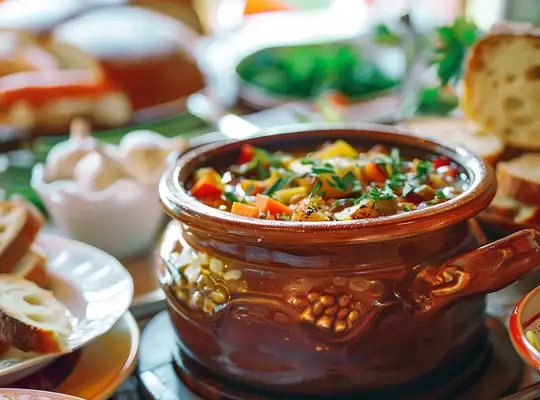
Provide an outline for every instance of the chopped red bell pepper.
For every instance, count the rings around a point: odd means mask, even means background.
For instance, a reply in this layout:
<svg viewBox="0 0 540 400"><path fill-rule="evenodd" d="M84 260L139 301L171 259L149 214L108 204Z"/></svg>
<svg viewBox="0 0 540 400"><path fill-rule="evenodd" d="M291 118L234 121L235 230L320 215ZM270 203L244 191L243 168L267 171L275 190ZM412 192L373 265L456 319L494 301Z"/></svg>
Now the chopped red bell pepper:
<svg viewBox="0 0 540 400"><path fill-rule="evenodd" d="M255 154L254 147L248 144L243 144L240 150L240 153L237 161L237 165L242 165L251 161Z"/></svg>
<svg viewBox="0 0 540 400"><path fill-rule="evenodd" d="M444 157L444 156L438 158L433 161L433 165L435 169L438 169L439 167L448 166L450 165L451 161L448 157Z"/></svg>
<svg viewBox="0 0 540 400"><path fill-rule="evenodd" d="M196 182L191 189L191 195L198 199L216 199L220 198L223 193L223 188L215 181L211 175L206 175L200 179L196 181Z"/></svg>
<svg viewBox="0 0 540 400"><path fill-rule="evenodd" d="M365 177L368 182L375 182L380 183L385 182L386 178L386 175L381 167L381 166L374 162L369 163L364 166L363 171Z"/></svg>

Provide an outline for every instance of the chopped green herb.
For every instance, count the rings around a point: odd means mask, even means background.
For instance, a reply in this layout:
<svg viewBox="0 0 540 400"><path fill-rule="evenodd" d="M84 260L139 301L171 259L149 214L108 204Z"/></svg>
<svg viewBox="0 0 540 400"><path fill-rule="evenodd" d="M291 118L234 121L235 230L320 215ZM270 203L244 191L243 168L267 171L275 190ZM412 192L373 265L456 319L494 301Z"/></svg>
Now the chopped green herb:
<svg viewBox="0 0 540 400"><path fill-rule="evenodd" d="M266 179L270 177L270 173L269 169L264 167L263 162L262 162L259 160L256 164L257 175L260 180L262 180Z"/></svg>
<svg viewBox="0 0 540 400"><path fill-rule="evenodd" d="M347 192L348 188L340 177L334 174L331 178L327 179L327 183L331 186L343 192Z"/></svg>
<svg viewBox="0 0 540 400"><path fill-rule="evenodd" d="M286 215L282 215L281 217L280 215L280 219L287 221L291 220L290 219L290 217Z"/></svg>
<svg viewBox="0 0 540 400"><path fill-rule="evenodd" d="M252 183L250 183L246 191L247 196L248 195L251 195L253 193L254 189L254 184Z"/></svg>
<svg viewBox="0 0 540 400"><path fill-rule="evenodd" d="M353 188L355 183L359 183L357 177L350 171L349 171L343 176L342 180L347 189Z"/></svg>
<svg viewBox="0 0 540 400"><path fill-rule="evenodd" d="M464 17L459 17L454 21L452 25L439 27L437 30L437 36L434 53L430 63L436 66L437 75L439 79L441 87L457 82L461 77L468 48L473 45L479 36L479 30L475 23Z"/></svg>
<svg viewBox="0 0 540 400"><path fill-rule="evenodd" d="M224 192L224 196L228 202L229 201L230 203L239 202L239 203L243 202L243 199L239 198L235 193L229 190L227 190Z"/></svg>
<svg viewBox="0 0 540 400"><path fill-rule="evenodd" d="M395 199L397 196L391 192L383 191L381 191L378 187L374 187L370 189L370 190L365 196L364 198L372 200L388 200Z"/></svg>
<svg viewBox="0 0 540 400"><path fill-rule="evenodd" d="M422 179L426 177L431 171L432 169L432 165L430 161L424 160L419 160L417 165L416 167L417 177Z"/></svg>
<svg viewBox="0 0 540 400"><path fill-rule="evenodd" d="M317 195L322 186L322 182L321 184L320 180L317 180L310 194L310 198L312 198Z"/></svg>
<svg viewBox="0 0 540 400"><path fill-rule="evenodd" d="M316 162L312 160L307 158L304 158L300 160L301 164L306 165L314 165L315 163Z"/></svg>
<svg viewBox="0 0 540 400"><path fill-rule="evenodd" d="M404 187L403 188L402 192L402 196L406 196L413 191L414 191L415 187L408 182L406 182Z"/></svg>
<svg viewBox="0 0 540 400"><path fill-rule="evenodd" d="M335 207L343 206L344 205L349 203L353 203L353 204L359 199L357 198L343 198L345 199L340 199L333 202L332 206Z"/></svg>
<svg viewBox="0 0 540 400"><path fill-rule="evenodd" d="M312 169L311 173L315 175L328 174L335 174L334 168L330 166L314 166Z"/></svg>
<svg viewBox="0 0 540 400"><path fill-rule="evenodd" d="M268 196L272 196L277 191L282 189L289 184L292 180L292 176L287 176L283 177L280 177L263 193Z"/></svg>
<svg viewBox="0 0 540 400"><path fill-rule="evenodd" d="M407 212L410 212L411 210L408 204L404 204L403 206L403 210Z"/></svg>
<svg viewBox="0 0 540 400"><path fill-rule="evenodd" d="M436 191L436 197L439 199L446 199L447 197L445 193L441 190L440 189Z"/></svg>
<svg viewBox="0 0 540 400"><path fill-rule="evenodd" d="M392 148L391 150L390 157L392 161L391 163L393 175L396 174L400 174L402 170L402 163L400 155L400 152L398 148Z"/></svg>
<svg viewBox="0 0 540 400"><path fill-rule="evenodd" d="M263 162L266 163L275 168L280 168L283 155L279 155L273 154L263 149L258 148L254 148L254 152L256 157Z"/></svg>

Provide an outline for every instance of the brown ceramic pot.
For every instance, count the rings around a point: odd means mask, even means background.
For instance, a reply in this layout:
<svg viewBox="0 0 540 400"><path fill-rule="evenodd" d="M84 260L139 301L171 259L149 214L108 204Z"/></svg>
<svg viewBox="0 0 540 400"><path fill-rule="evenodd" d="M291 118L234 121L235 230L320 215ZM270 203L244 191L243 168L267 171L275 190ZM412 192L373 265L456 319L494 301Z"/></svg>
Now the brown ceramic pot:
<svg viewBox="0 0 540 400"><path fill-rule="evenodd" d="M525 230L483 247L482 238L471 219L488 205L497 190L494 174L480 159L462 149L452 149L430 141L402 134L394 128L373 125L333 127L319 126L285 128L281 134L206 146L186 153L162 179L159 190L165 209L176 221L170 225L161 249L162 262L158 273L168 299L170 313L184 354L225 378L257 387L281 392L315 394L359 392L399 385L419 379L442 366L462 363L486 345L486 330L483 320L485 294L506 287L540 264L539 236L535 230ZM469 188L457 198L421 211L377 219L341 222L296 223L242 218L201 204L187 193L185 187L195 169L207 165L226 167L234 162L243 142L271 150L311 150L318 144L341 137L356 146L371 146L379 143L400 148L405 155L434 154L448 156L461 166L469 178Z"/></svg>

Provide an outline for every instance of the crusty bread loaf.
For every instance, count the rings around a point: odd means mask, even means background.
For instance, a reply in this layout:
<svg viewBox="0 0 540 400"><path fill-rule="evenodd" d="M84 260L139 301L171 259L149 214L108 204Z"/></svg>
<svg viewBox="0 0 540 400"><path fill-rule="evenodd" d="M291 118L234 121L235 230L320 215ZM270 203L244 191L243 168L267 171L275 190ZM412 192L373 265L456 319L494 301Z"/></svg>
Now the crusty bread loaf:
<svg viewBox="0 0 540 400"><path fill-rule="evenodd" d="M511 160L499 163L497 167L497 171L498 189L501 195L511 198L523 203L540 207L540 154L527 153Z"/></svg>
<svg viewBox="0 0 540 400"><path fill-rule="evenodd" d="M0 341L11 343L13 347L26 352L47 353L60 353L69 351L68 339L72 329L70 318L67 309L53 296L52 292L42 289L34 283L15 275L0 275Z"/></svg>
<svg viewBox="0 0 540 400"><path fill-rule="evenodd" d="M506 23L495 26L491 32L476 43L470 51L464 78L464 93L462 101L462 108L467 116L489 130L501 136L511 146L523 149L540 149L540 29L529 23Z"/></svg>
<svg viewBox="0 0 540 400"><path fill-rule="evenodd" d="M34 245L19 262L14 268L13 273L36 284L42 288L47 288L49 285L49 276L46 265L47 259L43 251L36 245Z"/></svg>
<svg viewBox="0 0 540 400"><path fill-rule="evenodd" d="M483 158L489 164L495 164L504 151L505 147L504 143L498 136L483 129L475 122L465 119L428 117L430 118L418 118L407 121L403 125L408 128L411 132L420 136L433 139L452 146L458 146L463 147Z"/></svg>
<svg viewBox="0 0 540 400"><path fill-rule="evenodd" d="M0 202L0 273L12 273L19 261L24 257L31 247L36 237L44 223L44 219L40 212L32 205L28 202L21 199Z"/></svg>
<svg viewBox="0 0 540 400"><path fill-rule="evenodd" d="M115 6L93 10L60 25L53 31L48 49L60 59L61 66L74 69L85 68L95 69L95 59L99 62L106 76L128 95L135 110L151 107L182 98L204 88L204 80L194 58L194 50L198 35L184 24L179 21L148 9L131 6Z"/></svg>

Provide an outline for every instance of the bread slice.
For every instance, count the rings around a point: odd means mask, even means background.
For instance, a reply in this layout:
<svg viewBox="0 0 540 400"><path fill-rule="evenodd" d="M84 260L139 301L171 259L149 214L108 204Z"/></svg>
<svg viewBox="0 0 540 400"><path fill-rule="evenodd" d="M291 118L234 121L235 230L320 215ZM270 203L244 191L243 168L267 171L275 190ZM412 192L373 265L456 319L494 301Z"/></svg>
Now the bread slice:
<svg viewBox="0 0 540 400"><path fill-rule="evenodd" d="M524 225L528 227L540 227L540 207L528 205L520 202L512 198L502 195L499 190L497 194L485 212L489 215L499 220L509 223Z"/></svg>
<svg viewBox="0 0 540 400"><path fill-rule="evenodd" d="M498 192L497 194L488 207L488 211L492 214L498 217L509 220L513 220L520 211L521 207L522 207L520 203L515 200L511 198L506 197L502 195Z"/></svg>
<svg viewBox="0 0 540 400"><path fill-rule="evenodd" d="M497 25L471 48L468 59L464 79L464 92L462 102L463 111L471 119L477 122L485 128L501 136L510 146L522 149L540 149L540 28L528 23L503 23Z"/></svg>
<svg viewBox="0 0 540 400"><path fill-rule="evenodd" d="M540 154L527 153L515 158L498 164L497 169L498 190L500 194L526 204L540 207Z"/></svg>
<svg viewBox="0 0 540 400"><path fill-rule="evenodd" d="M34 245L14 268L13 273L36 284L42 288L47 288L50 282L46 264L47 260L46 256L38 246Z"/></svg>
<svg viewBox="0 0 540 400"><path fill-rule="evenodd" d="M36 237L44 223L44 219L41 213L30 202L20 199L6 201L0 202L0 273L12 273L15 267L30 249Z"/></svg>
<svg viewBox="0 0 540 400"><path fill-rule="evenodd" d="M49 353L61 353L70 351L68 341L72 328L68 310L53 296L52 292L42 289L34 283L15 275L0 275L0 341L10 343L14 347L24 352Z"/></svg>
<svg viewBox="0 0 540 400"><path fill-rule="evenodd" d="M518 214L514 217L514 222L518 224L528 225L535 226L540 226L540 208L536 207L528 206L524 206L520 208Z"/></svg>
<svg viewBox="0 0 540 400"><path fill-rule="evenodd" d="M495 164L505 150L505 143L496 135L488 131L484 130L475 122L461 118L429 117L427 118L418 118L410 120L401 125L409 129L412 133L426 138L433 139L452 146L459 146L465 148L481 157L489 164Z"/></svg>

